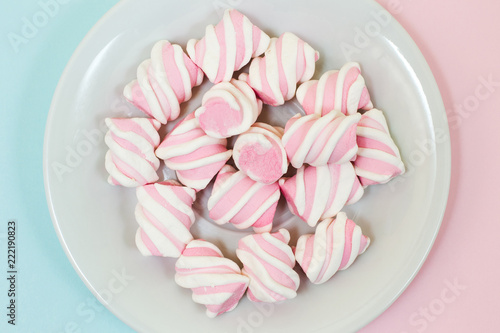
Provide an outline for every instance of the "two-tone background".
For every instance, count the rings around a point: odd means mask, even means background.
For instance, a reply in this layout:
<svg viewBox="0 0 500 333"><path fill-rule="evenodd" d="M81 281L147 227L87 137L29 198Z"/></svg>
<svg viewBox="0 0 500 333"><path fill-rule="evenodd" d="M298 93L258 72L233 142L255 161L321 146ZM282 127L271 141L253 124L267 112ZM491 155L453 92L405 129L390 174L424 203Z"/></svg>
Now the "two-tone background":
<svg viewBox="0 0 500 333"><path fill-rule="evenodd" d="M397 301L382 315L363 329L362 333L381 332L497 332L500 325L500 285L500 246L497 238L500 233L500 218L498 211L500 196L500 179L498 172L500 161L500 43L498 39L500 2L493 0L474 2L467 0L377 0L398 20L414 39L426 58L435 76L442 94L449 120L452 152L452 169L450 195L445 217L434 247L417 277ZM88 31L118 0L4 0L0 6L0 153L0 332L128 332L132 331L99 303L86 288L71 266L59 243L47 209L43 184L42 153L45 124L51 100L59 78L72 53ZM16 326L8 324L9 303L8 258L8 221L16 221Z"/></svg>

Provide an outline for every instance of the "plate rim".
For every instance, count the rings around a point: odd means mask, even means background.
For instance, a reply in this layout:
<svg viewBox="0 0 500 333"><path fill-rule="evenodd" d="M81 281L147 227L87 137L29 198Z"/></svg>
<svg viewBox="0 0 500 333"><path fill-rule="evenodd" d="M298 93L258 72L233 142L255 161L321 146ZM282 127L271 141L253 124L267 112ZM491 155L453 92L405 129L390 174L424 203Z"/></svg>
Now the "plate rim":
<svg viewBox="0 0 500 333"><path fill-rule="evenodd" d="M436 178L434 190L436 189L437 178L445 182L440 188L437 188L442 191L434 191L431 201L432 203L428 211L434 211L430 208L436 207L434 215L438 222L435 225L431 239L420 259L419 263L400 290L388 301L380 312L373 314L365 324L358 325L356 332L371 323L385 312L401 295L413 281L420 271L423 265L427 259L433 247L442 225L443 220L446 212L451 181L452 154L451 153L451 140L448 121L441 121L445 125L439 128L443 130L446 137L446 141L436 146ZM431 118L433 122L433 131L436 130L435 124L436 116L440 113L446 117L446 111L442 95L434 75L425 57L415 41L408 32L394 16L379 3L374 0L367 0L380 10L388 14L393 20L392 25L402 34L409 44L408 46L415 51L413 55L419 58L420 64L424 66L422 74L430 77L428 83L432 85L431 91L436 92L435 101L435 108L431 108L430 101L428 104L431 111ZM434 199L437 196L439 200L437 203Z"/></svg>

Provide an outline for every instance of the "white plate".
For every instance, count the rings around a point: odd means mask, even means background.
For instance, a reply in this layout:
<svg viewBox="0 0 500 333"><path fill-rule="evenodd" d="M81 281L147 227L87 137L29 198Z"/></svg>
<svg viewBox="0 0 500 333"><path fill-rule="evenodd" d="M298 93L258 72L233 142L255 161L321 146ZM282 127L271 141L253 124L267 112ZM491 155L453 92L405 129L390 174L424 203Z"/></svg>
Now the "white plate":
<svg viewBox="0 0 500 333"><path fill-rule="evenodd" d="M152 1L128 0L121 2L102 18L84 39L68 64L57 88L47 122L44 152L44 172L47 198L55 228L68 257L86 285L112 312L138 332L335 332L355 331L368 323L385 310L411 282L428 254L439 228L447 200L450 172L450 154L448 128L440 94L426 61L410 37L394 19L380 20L376 14L389 14L372 0L299 1L281 0ZM303 277L297 298L278 305L257 306L245 298L235 310L215 319L206 318L203 306L193 303L190 291L179 287L174 283L174 259L143 258L133 245L136 226L133 211L136 203L135 190L111 186L106 183L102 121L106 117L142 115L124 102L121 93L124 85L134 77L137 65L147 57L154 42L165 38L184 46L189 38L203 36L205 25L218 22L223 7L235 6L269 34L277 35L286 31L293 31L321 52L316 77L328 69L338 68L347 60L340 47L351 48L352 59L360 62L375 105L386 112L389 124L409 171L405 176L388 184L368 188L365 197L346 211L374 241L368 251L357 259L353 266L322 285L312 285ZM227 227L221 228L201 217L193 229L194 235L218 243L229 258L234 258L234 249L238 239L246 233ZM277 224L291 229L293 236L311 230L282 208L278 213ZM296 104L290 103L275 113L272 122L282 123L298 109ZM192 111L209 85L205 84L183 110ZM207 196L202 194L198 211ZM127 277L116 278L124 272Z"/></svg>

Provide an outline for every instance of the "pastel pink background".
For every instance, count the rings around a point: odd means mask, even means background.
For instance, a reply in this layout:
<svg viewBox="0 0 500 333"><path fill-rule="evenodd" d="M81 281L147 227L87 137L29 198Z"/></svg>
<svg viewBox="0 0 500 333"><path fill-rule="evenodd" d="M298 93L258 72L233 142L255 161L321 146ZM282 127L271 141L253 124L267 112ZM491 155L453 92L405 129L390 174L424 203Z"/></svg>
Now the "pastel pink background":
<svg viewBox="0 0 500 333"><path fill-rule="evenodd" d="M500 178L497 173L500 168L500 69L500 0L473 1L469 0L376 0L389 10L414 39L430 65L439 86L449 118L452 154L452 169L450 194L445 216L435 244L421 270L408 288L389 309L359 332L365 333L394 332L400 333L425 332L500 332L500 246L499 242L500 226ZM481 85L480 76L486 79L490 76L498 84L488 97L483 96L476 108L471 104L469 112L463 106L473 100L477 88L481 92L488 92ZM455 283L459 285L459 289L449 288ZM464 112L460 115L459 110L462 105Z"/></svg>

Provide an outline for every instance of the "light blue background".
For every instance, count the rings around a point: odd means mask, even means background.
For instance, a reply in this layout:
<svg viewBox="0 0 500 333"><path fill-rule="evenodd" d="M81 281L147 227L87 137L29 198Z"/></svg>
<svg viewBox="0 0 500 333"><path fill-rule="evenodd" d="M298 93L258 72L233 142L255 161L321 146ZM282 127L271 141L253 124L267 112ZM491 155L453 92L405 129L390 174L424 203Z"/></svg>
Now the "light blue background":
<svg viewBox="0 0 500 333"><path fill-rule="evenodd" d="M47 207L44 190L42 163L44 130L52 96L62 72L73 52L88 31L118 0L2 0L0 12L0 108L1 112L0 129L1 146L0 183L0 307L0 332L134 332L102 306L88 290L73 269L60 244L54 231ZM16 326L7 325L7 258L6 241L7 223L10 218L18 220L17 245L18 292ZM13 33L21 36L25 21L37 20L40 26L16 50L9 38ZM41 14L43 3L52 3L50 16Z"/></svg>

